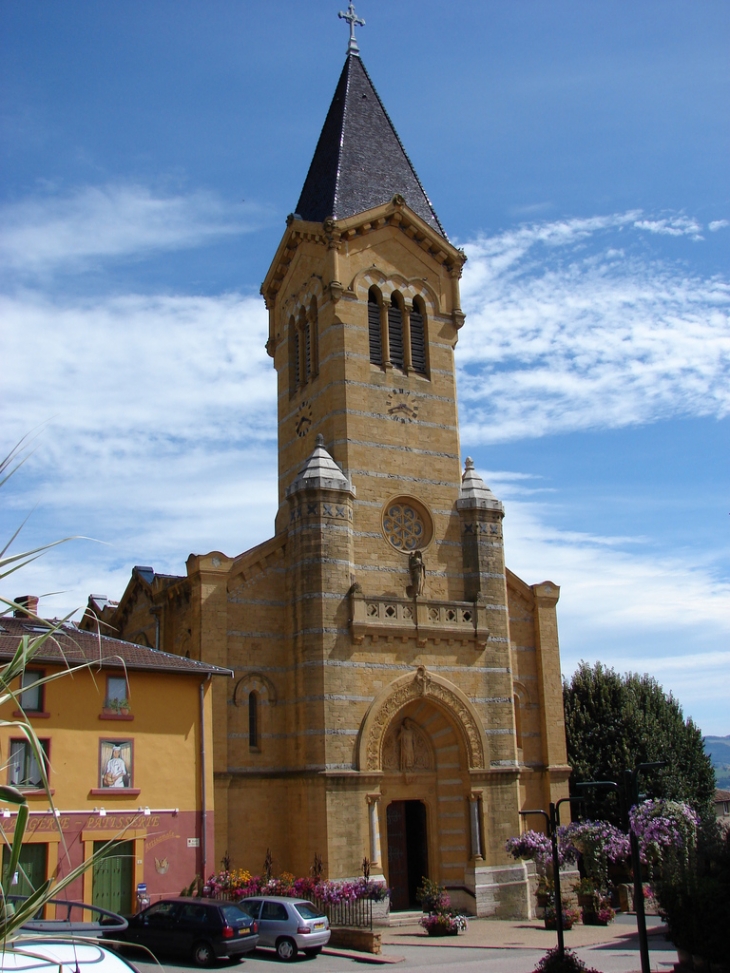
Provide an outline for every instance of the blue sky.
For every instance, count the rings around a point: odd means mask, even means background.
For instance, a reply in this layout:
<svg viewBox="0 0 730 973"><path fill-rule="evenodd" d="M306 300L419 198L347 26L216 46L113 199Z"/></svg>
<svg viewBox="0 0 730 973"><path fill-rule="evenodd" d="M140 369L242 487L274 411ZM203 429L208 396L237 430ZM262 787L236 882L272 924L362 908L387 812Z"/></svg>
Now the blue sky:
<svg viewBox="0 0 730 973"><path fill-rule="evenodd" d="M728 3L709 0L616 2L361 0L360 48L366 65L450 237L469 254L461 291L468 318L457 347L462 447L506 506L507 563L530 584L549 578L562 586L559 615L564 673L570 675L581 658L654 675L708 734L730 734L730 476L730 240ZM2 537L30 514L17 548L73 534L87 537L56 549L24 572L4 594L41 593L44 614L61 614L85 603L89 592L120 596L134 563L182 574L187 555L217 549L235 555L272 534L275 488L275 375L263 349L267 318L257 290L299 194L346 52L347 33L336 4L319 0L129 0L122 4L6 0L0 4L3 186L0 201L3 435L7 448L34 430L34 452L3 494Z"/></svg>

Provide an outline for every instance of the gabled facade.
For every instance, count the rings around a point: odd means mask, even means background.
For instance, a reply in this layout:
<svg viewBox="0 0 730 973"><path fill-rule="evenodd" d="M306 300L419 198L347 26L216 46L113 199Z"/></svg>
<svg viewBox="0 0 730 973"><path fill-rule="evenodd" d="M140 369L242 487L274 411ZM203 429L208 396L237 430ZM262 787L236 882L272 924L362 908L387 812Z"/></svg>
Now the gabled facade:
<svg viewBox="0 0 730 973"><path fill-rule="evenodd" d="M144 885L150 898L176 894L197 875L215 867L214 838L211 677L233 675L228 670L85 631L70 623L51 623L29 616L0 619L0 662L11 660L23 636L33 640L54 629L33 658L16 690L20 706L6 705L1 713L0 744L1 782L23 790L31 812L18 871L6 892L26 895L48 877L62 877L89 858L107 840L120 842L111 858L91 868L61 896L128 914L135 906L137 886ZM27 717L46 753L52 807L44 787L38 762L18 723ZM5 836L13 836L17 815L10 804L4 804L0 825Z"/></svg>
<svg viewBox="0 0 730 973"><path fill-rule="evenodd" d="M556 611L559 589L550 582L530 586L505 569L502 529L503 509L467 458L462 470L453 354L463 322L458 285L465 255L450 244L357 53L349 54L300 198L261 289L269 312L268 350L277 373L279 458L278 503L274 537L236 558L217 553L189 557L187 577L170 586L177 599L134 576L119 608L134 596L139 619L147 612L159 619L159 645L170 648L187 628L189 656L235 670L234 685L214 685L217 848L241 868L258 869L270 848L277 868L306 874L316 853L333 879L358 875L365 857L393 890L392 908L408 908L423 875L443 883L480 915L528 915L529 899L525 867L507 858L504 841L521 830L520 808L545 806L568 793ZM132 614L119 611L109 619L128 638Z"/></svg>

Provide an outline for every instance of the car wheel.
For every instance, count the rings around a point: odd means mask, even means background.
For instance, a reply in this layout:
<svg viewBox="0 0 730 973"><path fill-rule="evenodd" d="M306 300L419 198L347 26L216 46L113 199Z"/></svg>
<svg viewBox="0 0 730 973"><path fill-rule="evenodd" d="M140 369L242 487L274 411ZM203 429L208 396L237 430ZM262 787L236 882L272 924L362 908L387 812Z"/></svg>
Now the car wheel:
<svg viewBox="0 0 730 973"><path fill-rule="evenodd" d="M276 948L277 956L284 961L293 961L297 955L297 947L294 941L288 938L282 938L277 941Z"/></svg>
<svg viewBox="0 0 730 973"><path fill-rule="evenodd" d="M211 965L215 958L215 953L210 943L204 941L200 941L193 946L192 953L192 957L194 962L197 966L206 967Z"/></svg>
<svg viewBox="0 0 730 973"><path fill-rule="evenodd" d="M309 957L315 957L320 954L322 950L321 945L316 947L312 947L304 949L305 955Z"/></svg>

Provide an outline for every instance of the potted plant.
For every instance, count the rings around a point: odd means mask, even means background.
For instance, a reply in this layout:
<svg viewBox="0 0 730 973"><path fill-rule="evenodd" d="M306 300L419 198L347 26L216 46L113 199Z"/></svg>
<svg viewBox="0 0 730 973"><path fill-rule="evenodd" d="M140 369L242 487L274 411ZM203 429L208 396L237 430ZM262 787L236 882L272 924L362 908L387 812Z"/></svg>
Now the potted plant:
<svg viewBox="0 0 730 973"><path fill-rule="evenodd" d="M420 923L426 931L429 936L455 936L468 927L466 917L452 909L449 896L444 887L431 880L424 878L421 885L417 890L416 897L426 914L421 918Z"/></svg>
<svg viewBox="0 0 730 973"><path fill-rule="evenodd" d="M551 877L544 875L539 875L536 892L537 907L542 908L547 907L554 895L554 884Z"/></svg>
<svg viewBox="0 0 730 973"><path fill-rule="evenodd" d="M575 908L564 905L562 909L563 929L568 930L580 919L580 912ZM548 905L545 910L544 921L546 929L553 930L557 929L557 920L556 911L554 905Z"/></svg>
<svg viewBox="0 0 730 973"><path fill-rule="evenodd" d="M607 926L615 917L615 911L607 900L600 898L592 909L583 909L582 914L582 920L584 925Z"/></svg>
<svg viewBox="0 0 730 973"><path fill-rule="evenodd" d="M576 893L578 905L584 910L595 911L598 899L598 892L595 881L589 877L585 877L573 884L573 891Z"/></svg>
<svg viewBox="0 0 730 973"><path fill-rule="evenodd" d="M466 917L460 914L452 913L431 913L421 918L420 923L427 932L429 936L456 936L459 932L464 931L467 927L467 922Z"/></svg>

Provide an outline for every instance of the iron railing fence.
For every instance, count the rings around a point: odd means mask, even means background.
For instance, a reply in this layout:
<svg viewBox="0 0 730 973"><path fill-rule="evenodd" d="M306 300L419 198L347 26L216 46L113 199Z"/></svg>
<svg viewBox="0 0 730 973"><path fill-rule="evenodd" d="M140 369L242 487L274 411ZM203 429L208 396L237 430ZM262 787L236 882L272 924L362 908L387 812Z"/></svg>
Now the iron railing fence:
<svg viewBox="0 0 730 973"><path fill-rule="evenodd" d="M329 902L324 902L316 898L304 895L298 898L309 900L326 915L331 927L347 927L373 930L373 900L368 898L362 898L351 901ZM246 891L234 893L229 891L221 891L210 898L226 901L236 901L244 898L265 897L265 892Z"/></svg>

